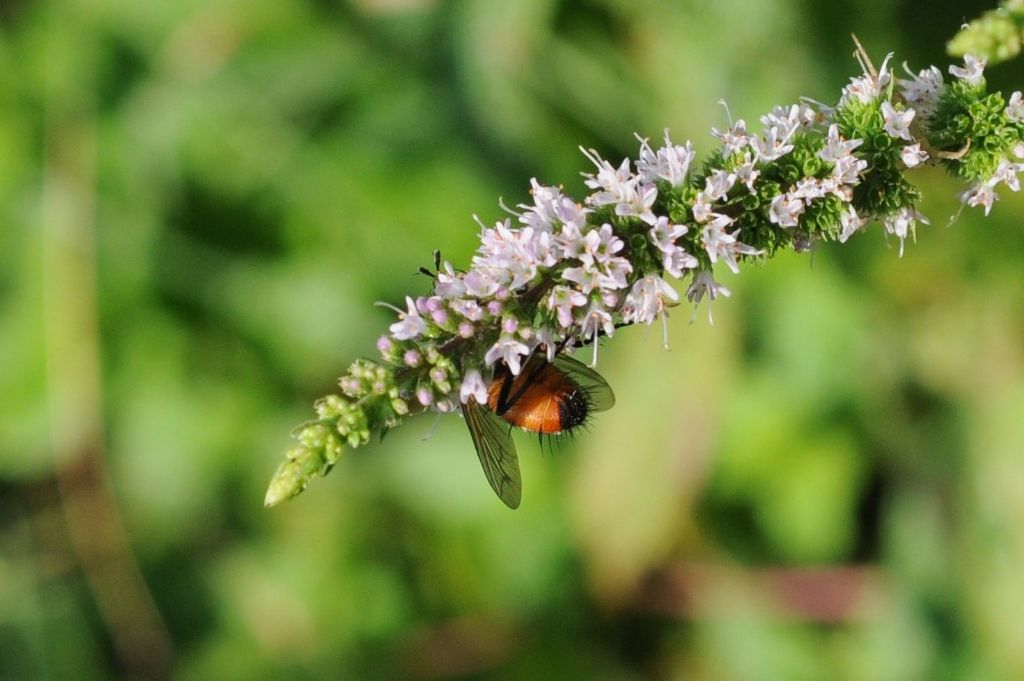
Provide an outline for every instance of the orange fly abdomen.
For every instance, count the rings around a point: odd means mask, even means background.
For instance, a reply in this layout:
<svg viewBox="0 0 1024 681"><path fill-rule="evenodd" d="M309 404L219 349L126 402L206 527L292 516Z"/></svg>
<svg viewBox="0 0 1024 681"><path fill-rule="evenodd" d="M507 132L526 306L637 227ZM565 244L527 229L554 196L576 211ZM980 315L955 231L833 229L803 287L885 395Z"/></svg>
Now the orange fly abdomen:
<svg viewBox="0 0 1024 681"><path fill-rule="evenodd" d="M515 446L509 432L496 417L511 425L542 435L556 435L572 431L586 422L590 414L611 408L615 402L614 394L604 379L589 367L566 355L556 355L550 362L535 353L526 362L517 376L513 376L507 365L500 361L495 363L493 379L488 388L486 404L479 404L474 397L464 401L462 409L473 443L489 484L502 501L511 508L519 507L521 499L521 478Z"/></svg>
<svg viewBox="0 0 1024 681"><path fill-rule="evenodd" d="M535 358L526 364L518 376L513 377L507 373L497 376L489 388L488 407L510 424L528 431L545 434L555 434L573 429L585 421L588 413L588 402L580 387L566 374L540 358ZM511 385L505 386L509 380Z"/></svg>

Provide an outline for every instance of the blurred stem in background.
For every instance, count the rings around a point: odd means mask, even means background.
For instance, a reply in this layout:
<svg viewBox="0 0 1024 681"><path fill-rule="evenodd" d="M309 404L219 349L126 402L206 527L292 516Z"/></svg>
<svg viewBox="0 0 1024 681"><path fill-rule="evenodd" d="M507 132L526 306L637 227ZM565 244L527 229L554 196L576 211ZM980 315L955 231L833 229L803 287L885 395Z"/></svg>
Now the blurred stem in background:
<svg viewBox="0 0 1024 681"><path fill-rule="evenodd" d="M111 485L104 442L100 339L97 315L97 277L95 236L97 147L92 60L80 56L93 53L85 43L95 35L78 29L76 11L53 5L46 40L46 74L41 222L47 391L56 480L71 543L124 670L136 678L164 678L171 659L171 644L131 549Z"/></svg>

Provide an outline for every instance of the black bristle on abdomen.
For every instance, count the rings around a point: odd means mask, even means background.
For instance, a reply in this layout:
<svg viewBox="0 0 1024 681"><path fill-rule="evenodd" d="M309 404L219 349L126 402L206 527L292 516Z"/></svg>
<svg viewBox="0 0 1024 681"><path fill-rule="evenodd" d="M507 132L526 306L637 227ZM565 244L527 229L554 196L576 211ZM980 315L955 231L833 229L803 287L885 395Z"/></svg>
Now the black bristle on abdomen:
<svg viewBox="0 0 1024 681"><path fill-rule="evenodd" d="M569 431L581 425L586 421L589 411L589 404L585 394L582 390L577 389L567 394L561 401L559 406L560 412L559 411L560 423L562 432Z"/></svg>

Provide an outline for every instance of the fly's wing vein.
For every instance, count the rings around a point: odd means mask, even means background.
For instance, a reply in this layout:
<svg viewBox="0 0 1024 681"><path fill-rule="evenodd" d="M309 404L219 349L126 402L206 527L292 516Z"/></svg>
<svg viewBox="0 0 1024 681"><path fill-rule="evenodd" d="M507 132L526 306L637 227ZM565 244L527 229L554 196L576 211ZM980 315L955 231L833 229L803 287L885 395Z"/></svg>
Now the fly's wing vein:
<svg viewBox="0 0 1024 681"><path fill-rule="evenodd" d="M485 475L490 485L500 499L510 508L515 509L520 505L522 484L516 449L509 432L501 421L483 408L471 398L461 407Z"/></svg>

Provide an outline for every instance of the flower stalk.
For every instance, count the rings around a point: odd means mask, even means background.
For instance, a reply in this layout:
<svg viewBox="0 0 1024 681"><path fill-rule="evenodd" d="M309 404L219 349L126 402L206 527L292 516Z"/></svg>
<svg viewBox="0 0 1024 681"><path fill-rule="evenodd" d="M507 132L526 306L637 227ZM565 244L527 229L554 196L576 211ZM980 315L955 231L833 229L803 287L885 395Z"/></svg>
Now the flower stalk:
<svg viewBox="0 0 1024 681"><path fill-rule="evenodd" d="M967 185L960 201L990 213L1000 184L1016 192L1024 165L1024 104L1021 93L987 93L983 72L985 61L972 55L948 69L949 83L936 66L898 78L888 55L877 70L859 49L863 74L851 79L834 107L808 100L765 113L756 132L740 119L713 133L721 145L698 164L692 143L676 144L666 130L659 147L642 137L637 158L614 165L592 150L581 150L594 169L583 175L590 194L578 203L559 188L531 181L532 202L507 209L511 216L490 227L480 223L480 246L466 271L437 259L430 294L406 298L404 308L394 307L397 319L377 341L378 360L358 359L339 380L340 393L316 401L316 418L295 430L296 441L273 477L264 502L270 507L301 492L313 478L327 474L346 448L358 448L400 424L406 417L423 411L452 412L470 399L484 405L496 365L506 367L514 376L534 353L552 360L560 351L590 345L592 366L597 364L599 340L624 326L662 321L681 298L669 280L680 281L695 308L707 299L709 318L711 301L731 293L714 276L724 268L737 275L744 263L766 260L781 250L808 251L820 242L845 242L876 221L903 245L927 219L917 210L919 191L907 179L909 171L926 164L940 164Z"/></svg>

